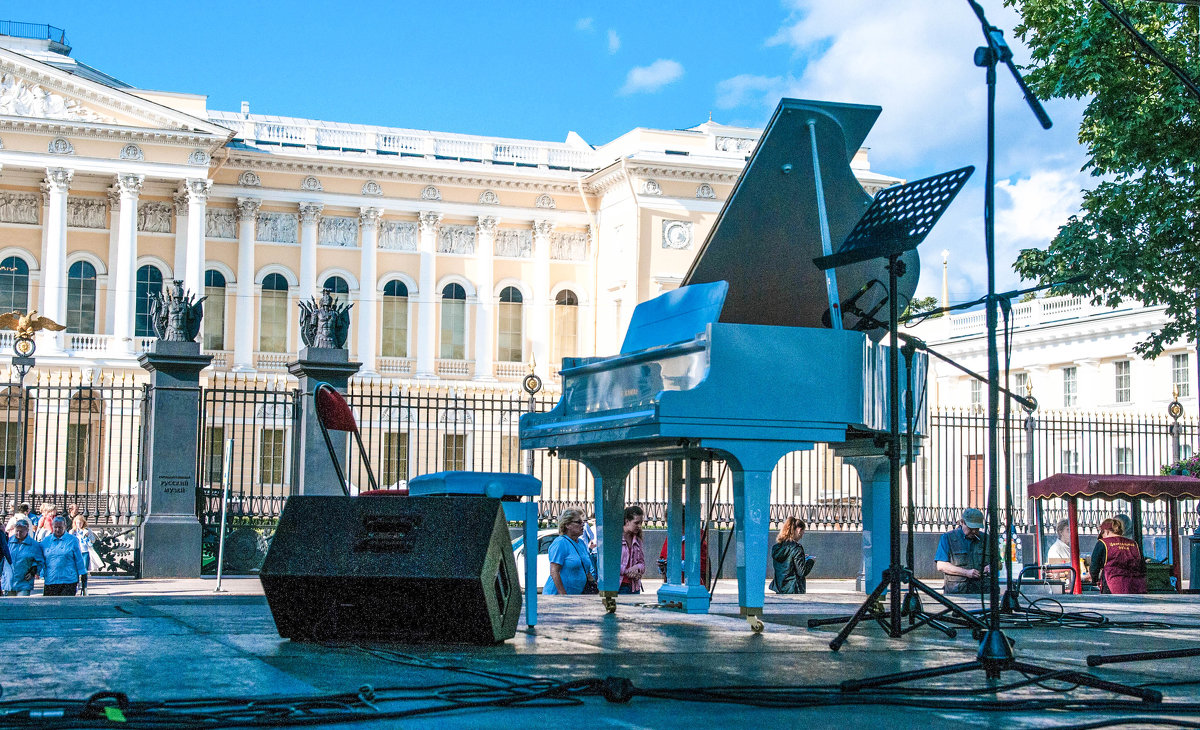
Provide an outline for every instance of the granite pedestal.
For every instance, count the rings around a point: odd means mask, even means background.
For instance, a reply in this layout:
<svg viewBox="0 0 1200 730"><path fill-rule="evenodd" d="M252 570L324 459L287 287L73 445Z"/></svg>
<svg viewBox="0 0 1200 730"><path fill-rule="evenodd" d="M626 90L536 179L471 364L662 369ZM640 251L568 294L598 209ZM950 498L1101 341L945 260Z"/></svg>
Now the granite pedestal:
<svg viewBox="0 0 1200 730"><path fill-rule="evenodd" d="M340 392L345 393L349 378L360 370L361 363L349 361L347 349L341 348L312 348L301 348L298 361L288 364L288 372L298 378L300 394L299 455L295 462L297 472L294 477L297 493L304 495L342 495L343 491L317 419L313 390L320 382L328 383ZM340 466L345 474L347 446L349 434L331 430L330 435Z"/></svg>
<svg viewBox="0 0 1200 730"><path fill-rule="evenodd" d="M147 461L146 516L138 528L138 568L140 576L146 578L174 578L199 577L201 569L201 526L196 516L198 427L199 421L199 372L211 363L211 356L202 355L197 342L173 342L158 340L150 352L140 355L138 361L151 375L150 401L145 430L145 453Z"/></svg>

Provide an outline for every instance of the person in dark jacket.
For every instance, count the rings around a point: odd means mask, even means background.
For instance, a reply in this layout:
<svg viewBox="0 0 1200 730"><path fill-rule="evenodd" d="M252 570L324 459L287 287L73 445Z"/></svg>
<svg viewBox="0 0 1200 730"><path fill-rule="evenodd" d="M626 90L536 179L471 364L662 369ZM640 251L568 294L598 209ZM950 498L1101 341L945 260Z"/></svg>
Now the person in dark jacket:
<svg viewBox="0 0 1200 730"><path fill-rule="evenodd" d="M1102 592L1116 594L1142 594L1147 593L1145 561L1135 541L1123 536L1123 523L1115 518L1110 518L1103 521L1100 527L1100 537L1093 550L1089 567L1089 572L1094 583L1100 586Z"/></svg>
<svg viewBox="0 0 1200 730"><path fill-rule="evenodd" d="M814 558L806 555L801 542L806 526L804 521L795 517L788 517L778 533L776 544L772 548L771 553L774 575L769 588L779 594L806 594L806 577L810 573L815 562Z"/></svg>

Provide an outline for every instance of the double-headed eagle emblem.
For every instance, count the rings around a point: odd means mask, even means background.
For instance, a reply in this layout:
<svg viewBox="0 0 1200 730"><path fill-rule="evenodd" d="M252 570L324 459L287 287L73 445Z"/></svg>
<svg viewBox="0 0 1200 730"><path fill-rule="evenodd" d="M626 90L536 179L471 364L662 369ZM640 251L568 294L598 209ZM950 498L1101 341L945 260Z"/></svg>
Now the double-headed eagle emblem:
<svg viewBox="0 0 1200 730"><path fill-rule="evenodd" d="M58 324L46 317L40 316L36 309L27 313L23 313L15 311L0 315L0 329L16 331L18 338L23 339L31 338L35 332L43 330L56 331L61 331L65 329L65 325Z"/></svg>
<svg viewBox="0 0 1200 730"><path fill-rule="evenodd" d="M349 310L354 305L337 302L328 289L323 289L319 302L315 297L308 301L300 301L299 306L301 310L300 331L303 342L307 347L322 348L344 348L349 332L350 325Z"/></svg>

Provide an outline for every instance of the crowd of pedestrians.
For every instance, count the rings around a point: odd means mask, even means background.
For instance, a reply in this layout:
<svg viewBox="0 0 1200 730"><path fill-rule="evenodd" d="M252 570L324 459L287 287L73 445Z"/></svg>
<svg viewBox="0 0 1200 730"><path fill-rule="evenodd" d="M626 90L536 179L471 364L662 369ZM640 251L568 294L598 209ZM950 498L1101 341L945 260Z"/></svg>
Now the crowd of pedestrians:
<svg viewBox="0 0 1200 730"><path fill-rule="evenodd" d="M36 578L42 578L44 596L74 596L79 592L86 593L94 534L88 527L86 519L74 504L68 506L67 515L60 515L55 504L45 503L37 514L33 514L30 504L10 505L11 516L5 525L5 536L0 542L2 548L0 586L4 596L29 596L34 592Z"/></svg>

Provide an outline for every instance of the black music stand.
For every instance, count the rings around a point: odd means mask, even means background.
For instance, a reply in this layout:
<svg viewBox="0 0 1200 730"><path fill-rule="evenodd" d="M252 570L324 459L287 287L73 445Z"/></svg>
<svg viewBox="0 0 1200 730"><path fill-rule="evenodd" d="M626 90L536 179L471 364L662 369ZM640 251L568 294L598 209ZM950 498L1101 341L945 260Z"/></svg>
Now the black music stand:
<svg viewBox="0 0 1200 730"><path fill-rule="evenodd" d="M980 633L988 627L985 623L917 579L910 567L902 565L900 554L900 468L901 456L898 310L898 278L906 272L900 256L921 243L975 170L972 165L881 191L836 253L813 259L819 269L826 270L884 257L888 274L889 338L888 364L890 496L890 560L881 580L853 616L810 620L809 628L845 622L845 626L830 643L830 648L836 652L863 618L875 619L893 639L926 624L953 638L954 630L923 610L918 593L922 592L945 607L947 613ZM912 459L912 401L910 384L908 400L909 449L908 458ZM885 591L889 594L890 606L884 609L880 600ZM902 584L910 585L909 595L901 602ZM904 616L910 617L909 626L902 626ZM912 360L910 350L907 357L910 373Z"/></svg>

